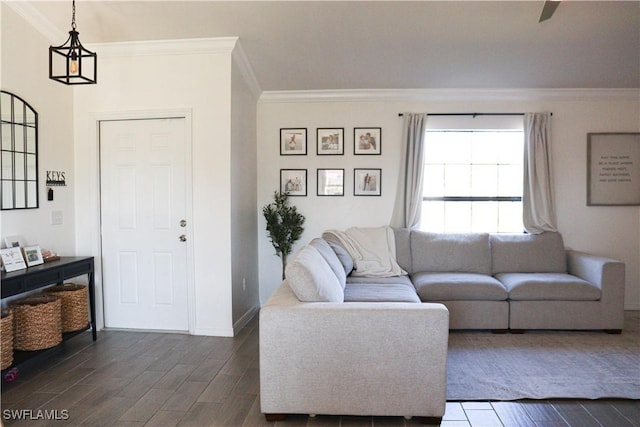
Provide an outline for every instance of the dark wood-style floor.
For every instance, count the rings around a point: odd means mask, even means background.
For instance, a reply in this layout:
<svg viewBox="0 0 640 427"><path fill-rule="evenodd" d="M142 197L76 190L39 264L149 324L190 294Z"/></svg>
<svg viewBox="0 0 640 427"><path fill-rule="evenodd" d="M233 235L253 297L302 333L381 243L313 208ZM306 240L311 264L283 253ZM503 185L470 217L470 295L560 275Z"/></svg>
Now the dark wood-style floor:
<svg viewBox="0 0 640 427"><path fill-rule="evenodd" d="M283 422L268 424L260 412L259 395L258 326L256 318L234 338L200 337L175 334L111 331L99 332L98 342L92 342L89 331L66 342L58 355L30 372L22 372L18 381L4 386L2 392L2 420L5 426L81 425L154 426L380 426L396 426L415 425L417 421L396 417L358 417L320 416L313 418L303 415L290 416ZM607 427L640 426L640 401L618 400L577 401L569 400L548 401L480 402L448 402L442 427L465 426L547 427L564 426L603 426ZM18 414L26 415L30 420L11 419ZM42 420L45 416L69 419Z"/></svg>

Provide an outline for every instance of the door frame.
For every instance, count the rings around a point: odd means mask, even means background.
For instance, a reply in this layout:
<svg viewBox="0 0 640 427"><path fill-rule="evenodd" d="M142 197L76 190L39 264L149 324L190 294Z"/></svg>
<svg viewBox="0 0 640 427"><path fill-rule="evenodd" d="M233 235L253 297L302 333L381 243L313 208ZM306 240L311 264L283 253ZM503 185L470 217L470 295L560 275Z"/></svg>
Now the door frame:
<svg viewBox="0 0 640 427"><path fill-rule="evenodd" d="M160 119L177 118L185 120L185 195L186 199L185 218L191 226L190 230L194 229L193 224L193 161L192 152L193 148L192 131L192 109L178 109L146 110L96 113L92 115L91 125L92 139L95 143L96 164L93 187L97 196L94 223L95 236L93 250L99 260L96 264L95 271L96 286L97 330L103 329L105 324L104 307L104 296L102 262L102 221L101 216L102 208L101 204L102 198L101 192L102 164L101 153L100 122L114 121L149 120ZM195 287L193 231L191 231L190 237L186 242L187 302L188 318L188 334L194 334L195 328Z"/></svg>

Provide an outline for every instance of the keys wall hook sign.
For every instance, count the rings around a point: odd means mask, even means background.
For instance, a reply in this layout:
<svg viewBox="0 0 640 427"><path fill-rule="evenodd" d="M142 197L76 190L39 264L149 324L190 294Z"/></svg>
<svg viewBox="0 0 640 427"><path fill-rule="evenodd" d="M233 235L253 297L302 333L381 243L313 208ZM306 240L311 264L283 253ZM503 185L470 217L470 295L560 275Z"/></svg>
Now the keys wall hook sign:
<svg viewBox="0 0 640 427"><path fill-rule="evenodd" d="M65 177L66 172L62 171L46 171L46 186L66 186L66 175Z"/></svg>

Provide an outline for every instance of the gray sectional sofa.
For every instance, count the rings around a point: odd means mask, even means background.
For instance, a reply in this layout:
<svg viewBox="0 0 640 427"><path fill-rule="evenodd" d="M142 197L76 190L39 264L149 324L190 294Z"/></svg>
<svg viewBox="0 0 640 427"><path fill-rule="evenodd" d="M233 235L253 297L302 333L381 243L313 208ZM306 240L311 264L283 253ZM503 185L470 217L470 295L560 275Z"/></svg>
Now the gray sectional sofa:
<svg viewBox="0 0 640 427"><path fill-rule="evenodd" d="M565 249L561 233L523 234L441 234L402 229L395 231L397 260L401 267L408 272L422 302L438 302L447 306L450 312L450 329L507 329L516 330L539 329L600 329L619 333L623 327L625 267L622 262L577 251Z"/></svg>
<svg viewBox="0 0 640 427"><path fill-rule="evenodd" d="M261 410L269 421L281 420L287 414L355 415L422 417L430 423L438 423L444 414L446 401L446 367L448 336L448 311L444 305L435 303L421 303L408 277L380 279L376 283L363 278L347 281L344 267L326 241L316 239L304 247L288 265L286 271L287 278L274 293L260 311L259 329L260 351L260 390ZM348 257L342 257L349 273Z"/></svg>
<svg viewBox="0 0 640 427"><path fill-rule="evenodd" d="M393 261L404 274L387 277L367 277L358 269L363 260L357 260L330 233L315 239L299 251L286 268L286 278L260 311L260 364L261 410L272 420L289 413L351 415L419 416L436 422L444 414L446 394L446 360L449 329L523 330L528 329L601 329L619 333L623 326L623 309L625 265L619 261L565 249L561 235L556 233L506 235L500 234L438 234L405 229L388 230Z"/></svg>

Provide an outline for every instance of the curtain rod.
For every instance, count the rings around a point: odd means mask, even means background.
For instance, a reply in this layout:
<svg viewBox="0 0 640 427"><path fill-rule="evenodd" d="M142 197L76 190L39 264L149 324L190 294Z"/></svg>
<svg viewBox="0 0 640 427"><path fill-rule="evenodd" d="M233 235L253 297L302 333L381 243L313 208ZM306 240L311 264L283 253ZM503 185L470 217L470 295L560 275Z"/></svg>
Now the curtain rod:
<svg viewBox="0 0 640 427"><path fill-rule="evenodd" d="M427 113L428 116L471 116L475 118L477 116L524 116L525 113ZM400 117L404 116L403 112L398 114L399 118ZM550 113L551 117L554 113Z"/></svg>

